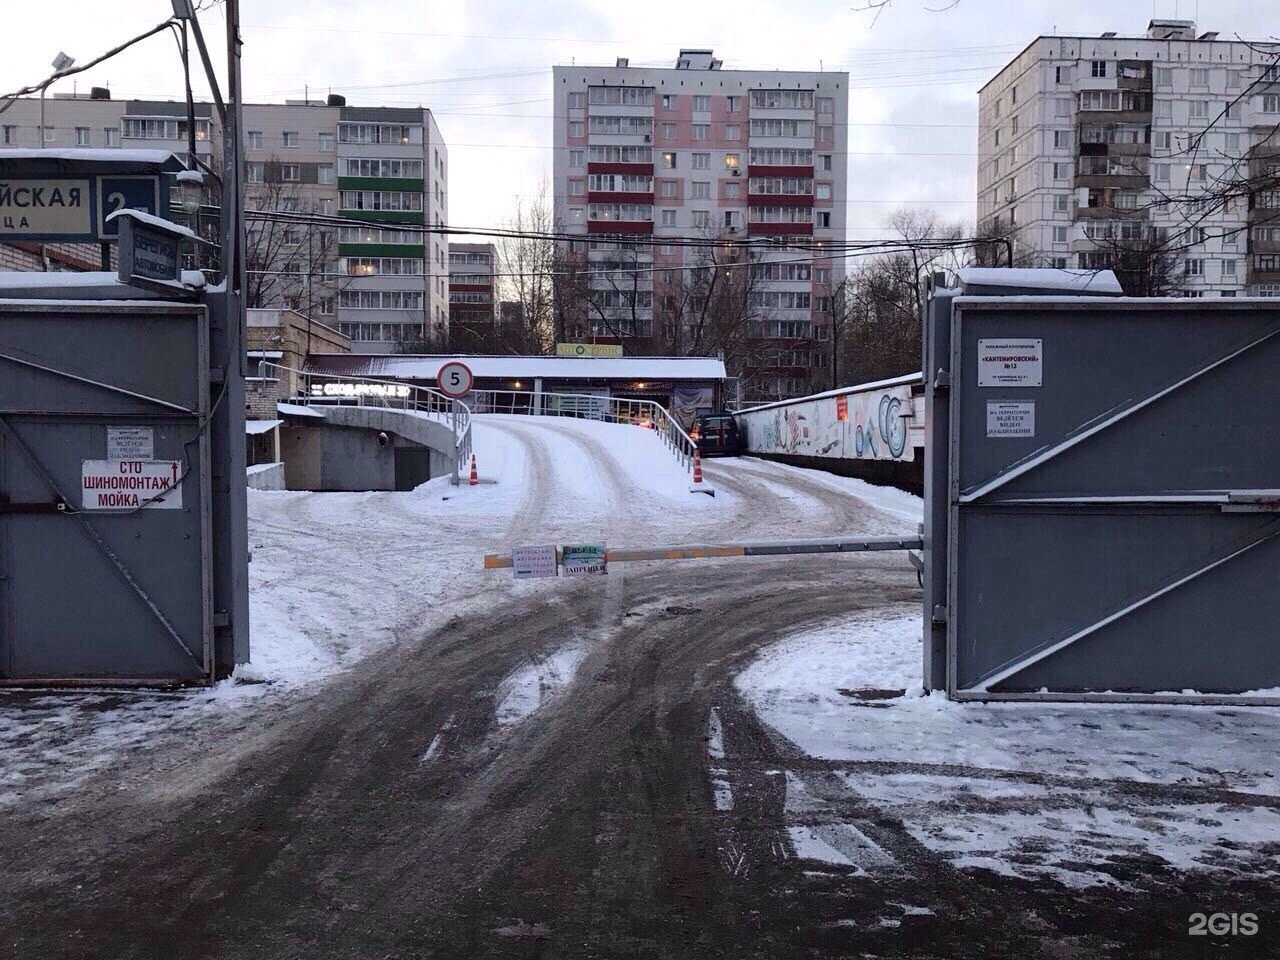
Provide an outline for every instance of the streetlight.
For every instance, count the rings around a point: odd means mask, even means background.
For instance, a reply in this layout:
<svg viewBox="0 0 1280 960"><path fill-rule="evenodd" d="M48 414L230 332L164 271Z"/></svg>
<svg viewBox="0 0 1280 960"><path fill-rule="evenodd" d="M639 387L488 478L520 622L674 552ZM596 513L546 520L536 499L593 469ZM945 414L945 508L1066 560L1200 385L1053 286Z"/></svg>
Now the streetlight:
<svg viewBox="0 0 1280 960"><path fill-rule="evenodd" d="M39 148L43 149L46 143L45 126L45 90L57 76L70 69L76 61L73 57L68 56L65 52L60 51L51 63L55 73L54 77L40 89L40 101Z"/></svg>

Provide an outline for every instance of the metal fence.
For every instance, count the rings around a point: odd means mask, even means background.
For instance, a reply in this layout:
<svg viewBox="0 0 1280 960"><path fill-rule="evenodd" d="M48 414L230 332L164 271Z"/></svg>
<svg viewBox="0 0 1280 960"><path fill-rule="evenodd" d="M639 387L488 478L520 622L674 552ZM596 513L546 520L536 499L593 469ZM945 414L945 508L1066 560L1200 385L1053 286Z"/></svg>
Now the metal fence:
<svg viewBox="0 0 1280 960"><path fill-rule="evenodd" d="M616 398L600 395L501 390L476 390L467 395L474 414L509 414L569 417L635 425L654 430L678 461L687 468L691 466L696 444L665 407L653 401Z"/></svg>
<svg viewBox="0 0 1280 960"><path fill-rule="evenodd" d="M1275 625L1280 614L1280 448L1275 411L1280 408L1280 311L1264 301L972 296L949 292L932 300L926 369L929 373L929 442L926 597L926 684L959 699L1046 699L1241 702L1239 695L1254 691L1253 702L1277 702L1280 662Z"/></svg>
<svg viewBox="0 0 1280 960"><path fill-rule="evenodd" d="M440 422L454 425L456 463L461 467L470 457L472 450L472 409L465 401L449 397L435 389L396 381L308 372L298 370L268 361L261 361L258 366L259 376L265 378L281 373L290 374L287 379L300 384L295 395L280 398L282 402L304 405L330 405L372 407L387 409L409 410L440 418Z"/></svg>

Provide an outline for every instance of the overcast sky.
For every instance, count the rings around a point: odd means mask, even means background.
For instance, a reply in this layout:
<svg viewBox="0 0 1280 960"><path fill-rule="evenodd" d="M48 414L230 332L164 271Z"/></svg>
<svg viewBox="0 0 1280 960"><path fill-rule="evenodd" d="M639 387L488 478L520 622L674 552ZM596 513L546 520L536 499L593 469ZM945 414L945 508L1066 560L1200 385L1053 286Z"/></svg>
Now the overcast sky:
<svg viewBox="0 0 1280 960"><path fill-rule="evenodd" d="M242 0L245 96L259 102L338 92L352 105L428 106L434 110L450 152L450 221L457 226L496 226L508 219L515 196L532 194L551 171L551 64L607 63L626 55L633 65L671 66L680 46L712 47L727 68L846 70L851 74L849 224L854 239L878 237L886 216L896 207L931 208L950 220L971 221L974 208L977 89L1038 34L1141 34L1151 16L1198 18L1200 29L1257 39L1280 34L1280 6L1272 0L1205 0L1201 12L1197 0L963 0L948 10L950 0L894 0L878 14L860 0L639 0ZM50 4L7 0L0 83L3 92L43 79L59 49L85 62L170 15L170 0L59 0ZM160 34L74 80L80 89L107 84L116 98L181 98L180 66L173 41ZM201 15L207 38L221 59L224 21L220 2ZM207 86L197 78L197 95L207 95Z"/></svg>

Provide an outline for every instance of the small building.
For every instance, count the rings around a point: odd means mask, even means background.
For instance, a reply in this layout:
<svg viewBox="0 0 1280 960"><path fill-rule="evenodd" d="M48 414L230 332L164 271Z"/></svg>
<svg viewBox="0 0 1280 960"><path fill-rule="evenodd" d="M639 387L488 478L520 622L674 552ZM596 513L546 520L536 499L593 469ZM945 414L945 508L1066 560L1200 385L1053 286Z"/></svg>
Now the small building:
<svg viewBox="0 0 1280 960"><path fill-rule="evenodd" d="M520 407L522 396L530 400L537 394L584 394L603 398L653 400L669 410L686 427L698 413L721 408L726 374L722 359L702 357L605 357L367 355L311 354L304 369L311 377L329 380L364 378L403 382L418 386L437 387L436 373L445 361L462 361L473 371L476 391L499 391L510 396L502 405ZM482 398L474 398L476 412L486 412Z"/></svg>

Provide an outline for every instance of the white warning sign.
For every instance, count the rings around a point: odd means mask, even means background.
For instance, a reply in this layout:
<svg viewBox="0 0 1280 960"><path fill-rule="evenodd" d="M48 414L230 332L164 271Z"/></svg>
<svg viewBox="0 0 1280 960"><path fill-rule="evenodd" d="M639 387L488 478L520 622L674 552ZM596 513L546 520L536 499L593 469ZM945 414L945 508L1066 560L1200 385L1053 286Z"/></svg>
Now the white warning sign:
<svg viewBox="0 0 1280 960"><path fill-rule="evenodd" d="M1043 341L1039 339L978 339L978 387L1042 387L1042 351Z"/></svg>
<svg viewBox="0 0 1280 960"><path fill-rule="evenodd" d="M986 434L988 438L1001 437L1035 437L1035 402L1019 402L989 401L986 405Z"/></svg>
<svg viewBox="0 0 1280 960"><path fill-rule="evenodd" d="M123 511L144 507L148 509L178 509L182 507L181 487L182 465L180 461L154 460L84 460L82 464L82 510Z"/></svg>
<svg viewBox="0 0 1280 960"><path fill-rule="evenodd" d="M154 429L150 427L107 426L107 456L109 460L139 460L148 461L154 459Z"/></svg>

